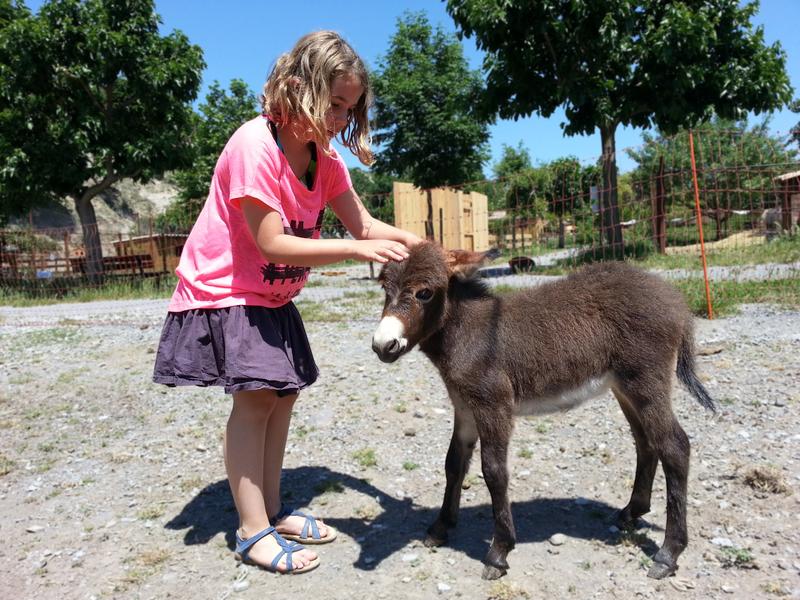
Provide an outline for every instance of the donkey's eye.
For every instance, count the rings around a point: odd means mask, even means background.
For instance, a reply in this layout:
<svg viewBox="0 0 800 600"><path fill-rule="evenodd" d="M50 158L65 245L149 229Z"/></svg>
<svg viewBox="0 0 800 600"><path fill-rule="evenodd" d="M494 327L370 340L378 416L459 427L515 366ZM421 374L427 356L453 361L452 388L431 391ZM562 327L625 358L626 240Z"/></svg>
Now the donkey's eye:
<svg viewBox="0 0 800 600"><path fill-rule="evenodd" d="M433 297L433 293L430 289L424 288L419 290L415 293L415 297L421 302L427 302Z"/></svg>

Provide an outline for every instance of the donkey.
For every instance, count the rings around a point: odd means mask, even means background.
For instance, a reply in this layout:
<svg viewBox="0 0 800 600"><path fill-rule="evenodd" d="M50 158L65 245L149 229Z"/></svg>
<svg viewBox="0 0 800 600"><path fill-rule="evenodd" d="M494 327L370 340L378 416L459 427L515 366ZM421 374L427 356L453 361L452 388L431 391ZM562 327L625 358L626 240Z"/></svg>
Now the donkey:
<svg viewBox="0 0 800 600"><path fill-rule="evenodd" d="M516 540L508 496L508 449L515 415L539 415L572 408L611 389L629 423L635 441L637 461L631 501L617 513L620 526L630 528L650 509L652 483L660 459L667 481L667 517L664 543L655 555L648 576L659 579L676 572L678 558L687 545L686 502L690 447L688 438L673 414L670 398L673 372L703 406L715 411L714 403L694 372L693 318L679 291L657 277L622 262L591 265L561 280L502 296L492 295L485 284L472 277L486 254L444 250L435 243L424 242L413 248L405 262L385 264L379 277L386 294L382 317L371 344L381 361L391 363L417 345L440 371L454 409L454 430L445 462L446 484L442 508L427 533L426 546L446 544L449 529L456 525L462 484L476 443L480 438L482 472L491 496L494 519L494 536L484 562L483 579L501 578L509 567L506 559Z"/></svg>

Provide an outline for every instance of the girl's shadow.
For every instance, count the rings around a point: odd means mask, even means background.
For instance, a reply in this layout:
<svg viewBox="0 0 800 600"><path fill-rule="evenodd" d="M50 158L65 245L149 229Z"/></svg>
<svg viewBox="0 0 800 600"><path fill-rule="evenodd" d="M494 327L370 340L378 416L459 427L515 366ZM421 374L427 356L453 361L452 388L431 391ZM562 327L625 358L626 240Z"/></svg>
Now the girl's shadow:
<svg viewBox="0 0 800 600"><path fill-rule="evenodd" d="M346 487L378 501L383 511L371 520L356 517L338 518L322 517L338 530L360 544L360 554L354 566L363 570L372 570L386 558L403 549L413 540L423 540L427 528L437 516L439 507L422 507L414 504L412 500L395 498L364 480L323 467L314 466L283 470L282 491L288 502L299 507L311 504L316 497L328 491L343 491ZM620 542L620 534L609 530L617 510L603 502L587 501L580 505L572 498L538 498L512 504L518 543L544 542L557 532L570 537L599 540L612 545ZM186 545L204 544L222 532L231 551L235 546L234 532L238 526L238 518L227 481L221 480L202 489L165 527L174 530L187 529L184 539ZM492 533L492 510L490 505L462 506L458 527L451 531L448 546L478 561L484 558ZM657 551L657 544L647 536L639 535L627 539L639 545L650 556Z"/></svg>

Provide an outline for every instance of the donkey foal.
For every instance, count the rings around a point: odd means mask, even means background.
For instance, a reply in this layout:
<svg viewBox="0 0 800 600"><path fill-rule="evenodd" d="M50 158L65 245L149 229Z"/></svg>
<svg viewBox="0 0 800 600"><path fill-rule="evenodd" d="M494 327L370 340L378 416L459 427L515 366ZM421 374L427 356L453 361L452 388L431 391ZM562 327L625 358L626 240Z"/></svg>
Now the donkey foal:
<svg viewBox="0 0 800 600"><path fill-rule="evenodd" d="M476 444L480 438L482 471L491 496L494 518L494 536L485 561L484 579L500 578L508 570L507 555L515 544L515 532L507 493L508 483L507 455L515 415L544 414L570 408L611 389L633 432L638 459L630 502L617 515L622 527L633 527L637 518L650 511L651 488L659 460L667 479L666 536L647 575L660 579L675 572L679 555L687 546L686 499L690 448L688 438L672 412L670 396L674 372L700 404L713 411L714 403L694 373L693 319L680 293L661 279L624 263L608 263L589 266L564 279L501 297L491 294L482 282L470 278L486 254L445 250L431 242L416 246L404 262L387 264L379 276L386 294L382 319L371 344L381 361L393 362L417 344L439 370L455 410L454 429L445 464L446 486L442 507L436 521L429 527L426 546L445 544L449 529L456 525L462 483Z"/></svg>

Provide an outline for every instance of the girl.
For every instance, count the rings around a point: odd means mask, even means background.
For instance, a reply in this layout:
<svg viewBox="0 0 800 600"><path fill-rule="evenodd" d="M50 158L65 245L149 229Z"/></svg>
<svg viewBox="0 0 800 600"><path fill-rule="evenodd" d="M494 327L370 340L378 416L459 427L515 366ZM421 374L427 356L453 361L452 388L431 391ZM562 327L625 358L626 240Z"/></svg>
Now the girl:
<svg viewBox="0 0 800 600"><path fill-rule="evenodd" d="M232 394L233 404L224 439L225 468L241 524L236 533L236 558L281 573L304 573L318 566L317 554L301 545L331 542L336 536L335 529L312 517L280 504L280 475L292 408L300 390L315 382L318 373L299 314L291 300L303 289L310 267L350 259L381 262L402 261L419 238L371 217L352 188L348 170L330 143L335 136L366 165L372 163L368 132L368 111L371 95L366 67L351 47L335 32L319 31L302 37L290 53L280 56L264 87L262 101L263 115L244 124L232 136L218 159L206 202L186 242L177 271L179 282L171 299L156 358L154 381L168 385L219 385ZM330 206L355 240L318 240L325 204Z"/></svg>

